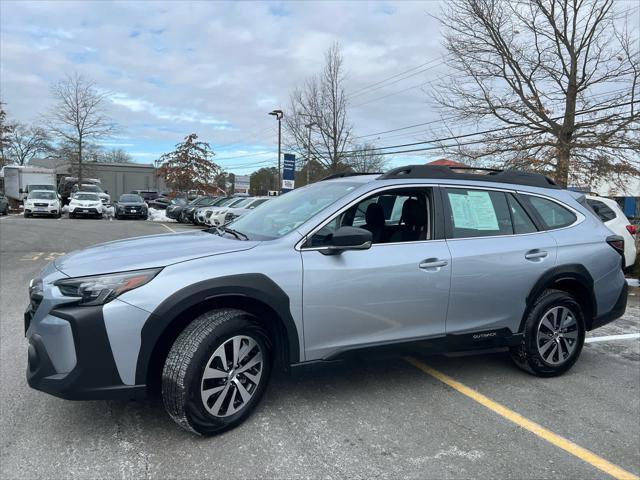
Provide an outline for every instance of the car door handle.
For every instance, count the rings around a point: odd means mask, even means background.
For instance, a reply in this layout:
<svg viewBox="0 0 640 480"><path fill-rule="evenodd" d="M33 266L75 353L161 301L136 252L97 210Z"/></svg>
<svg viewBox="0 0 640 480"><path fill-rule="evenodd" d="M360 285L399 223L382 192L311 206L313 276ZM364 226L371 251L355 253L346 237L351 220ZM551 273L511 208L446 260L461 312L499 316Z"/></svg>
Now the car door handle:
<svg viewBox="0 0 640 480"><path fill-rule="evenodd" d="M448 261L435 258L428 258L430 259L426 259L419 263L419 268L424 269L429 269L443 267L447 265L448 265Z"/></svg>
<svg viewBox="0 0 640 480"><path fill-rule="evenodd" d="M525 259L530 260L539 260L547 257L549 252L541 250L535 249L528 251L525 255Z"/></svg>

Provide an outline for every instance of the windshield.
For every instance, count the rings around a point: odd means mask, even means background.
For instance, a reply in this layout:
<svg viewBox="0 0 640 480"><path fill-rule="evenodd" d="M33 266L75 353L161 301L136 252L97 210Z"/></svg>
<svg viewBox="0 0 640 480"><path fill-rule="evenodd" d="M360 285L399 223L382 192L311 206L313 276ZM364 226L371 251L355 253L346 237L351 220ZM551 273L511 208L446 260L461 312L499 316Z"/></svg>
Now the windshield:
<svg viewBox="0 0 640 480"><path fill-rule="evenodd" d="M200 204L200 206L210 206L216 203L218 199L217 197L210 197Z"/></svg>
<svg viewBox="0 0 640 480"><path fill-rule="evenodd" d="M81 191L86 192L94 192L99 193L97 192L102 192L102 189L96 185L91 185L83 184L80 189Z"/></svg>
<svg viewBox="0 0 640 480"><path fill-rule="evenodd" d="M55 191L55 189L53 185L29 185L28 188L29 191L42 190L51 191Z"/></svg>
<svg viewBox="0 0 640 480"><path fill-rule="evenodd" d="M252 198L246 198L238 202L236 202L230 205L232 207L236 208L240 208L244 207L250 203L255 199Z"/></svg>
<svg viewBox="0 0 640 480"><path fill-rule="evenodd" d="M224 204L225 202L229 200L229 198L227 197L222 197L218 198L213 202L211 206L220 206Z"/></svg>
<svg viewBox="0 0 640 480"><path fill-rule="evenodd" d="M186 205L186 203L187 203L185 199L181 197L180 197L173 199L170 203L174 205Z"/></svg>
<svg viewBox="0 0 640 480"><path fill-rule="evenodd" d="M261 198L263 199L258 199L253 201L247 208L252 209L256 208L257 206L262 204L269 200L268 198Z"/></svg>
<svg viewBox="0 0 640 480"><path fill-rule="evenodd" d="M233 198L231 202L228 203L223 205L223 206L230 207L236 207L243 203L244 203L249 199L245 198Z"/></svg>
<svg viewBox="0 0 640 480"><path fill-rule="evenodd" d="M122 195L121 195L119 200L120 202L129 203L143 203L143 199L138 195L130 194L124 194Z"/></svg>
<svg viewBox="0 0 640 480"><path fill-rule="evenodd" d="M223 201L217 204L216 206L220 207L224 207L228 206L232 203L237 201L238 199L234 197L230 198L227 198Z"/></svg>
<svg viewBox="0 0 640 480"><path fill-rule="evenodd" d="M73 198L74 200L95 201L99 201L99 199L98 195L90 193L76 193Z"/></svg>
<svg viewBox="0 0 640 480"><path fill-rule="evenodd" d="M47 191L34 191L28 195L29 200L30 199L43 199L52 200L56 199L56 197L55 193Z"/></svg>
<svg viewBox="0 0 640 480"><path fill-rule="evenodd" d="M200 205L208 198L206 197L198 197L190 202L189 205L193 206Z"/></svg>
<svg viewBox="0 0 640 480"><path fill-rule="evenodd" d="M340 181L327 183L322 182L295 190L270 200L258 209L254 209L232 222L231 228L239 231L254 239L272 239L284 236L339 199L352 191L360 184Z"/></svg>

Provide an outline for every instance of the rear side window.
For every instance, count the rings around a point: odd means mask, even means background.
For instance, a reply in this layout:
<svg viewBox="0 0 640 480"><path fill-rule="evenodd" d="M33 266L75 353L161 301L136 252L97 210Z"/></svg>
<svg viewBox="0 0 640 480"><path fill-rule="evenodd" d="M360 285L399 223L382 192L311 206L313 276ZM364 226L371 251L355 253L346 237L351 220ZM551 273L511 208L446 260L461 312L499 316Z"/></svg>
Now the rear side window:
<svg viewBox="0 0 640 480"><path fill-rule="evenodd" d="M505 235L513 234L513 229L510 210L505 193L501 192L469 189L447 188L445 190L450 210L452 232L452 238L463 238Z"/></svg>
<svg viewBox="0 0 640 480"><path fill-rule="evenodd" d="M527 195L526 197L529 203L538 215L544 226L548 230L562 228L573 224L577 218L573 212L553 201L540 197L531 196Z"/></svg>
<svg viewBox="0 0 640 480"><path fill-rule="evenodd" d="M603 202L597 200L587 199L588 204L602 221L605 222L615 219L616 215L614 211Z"/></svg>
<svg viewBox="0 0 640 480"><path fill-rule="evenodd" d="M529 216L524 209L512 195L508 195L508 200L511 212L514 232L516 234L522 234L536 232L537 228Z"/></svg>

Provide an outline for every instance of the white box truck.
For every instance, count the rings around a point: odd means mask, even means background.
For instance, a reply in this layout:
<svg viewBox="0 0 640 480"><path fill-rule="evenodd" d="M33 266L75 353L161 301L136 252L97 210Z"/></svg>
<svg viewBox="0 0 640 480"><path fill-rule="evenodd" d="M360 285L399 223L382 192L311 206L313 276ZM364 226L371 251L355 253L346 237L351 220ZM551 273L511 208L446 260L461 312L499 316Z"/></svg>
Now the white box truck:
<svg viewBox="0 0 640 480"><path fill-rule="evenodd" d="M25 166L7 165L2 168L4 180L4 192L6 197L15 202L21 202L26 196L29 191L29 186L51 186L54 188L46 188L55 191L56 179L55 171L52 169Z"/></svg>

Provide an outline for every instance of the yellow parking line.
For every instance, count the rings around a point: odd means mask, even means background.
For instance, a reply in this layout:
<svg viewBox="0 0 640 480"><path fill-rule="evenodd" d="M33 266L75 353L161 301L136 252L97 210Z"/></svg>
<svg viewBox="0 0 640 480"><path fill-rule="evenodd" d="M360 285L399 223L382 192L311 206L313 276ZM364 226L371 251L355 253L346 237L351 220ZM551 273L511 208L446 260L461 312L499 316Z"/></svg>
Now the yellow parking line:
<svg viewBox="0 0 640 480"><path fill-rule="evenodd" d="M617 479L634 480L640 480L637 476L608 461L601 457L530 420L457 381L412 357L405 357L406 361L423 372L435 378L459 392L484 406L506 419L531 432L550 443L562 449L596 468Z"/></svg>

